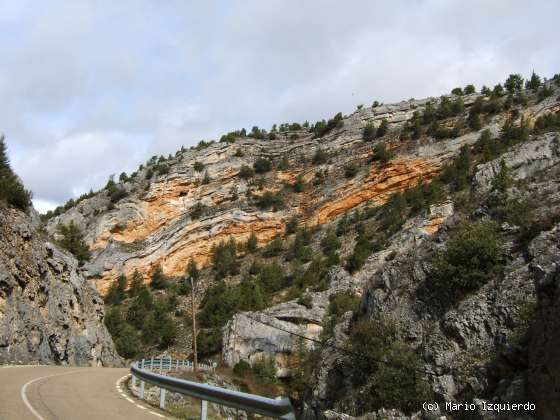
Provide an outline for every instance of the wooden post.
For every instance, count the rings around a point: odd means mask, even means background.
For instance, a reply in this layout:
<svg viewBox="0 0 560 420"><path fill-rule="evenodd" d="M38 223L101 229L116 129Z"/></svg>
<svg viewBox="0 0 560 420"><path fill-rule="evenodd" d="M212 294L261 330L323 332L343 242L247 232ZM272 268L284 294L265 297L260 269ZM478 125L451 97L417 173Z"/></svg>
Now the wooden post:
<svg viewBox="0 0 560 420"><path fill-rule="evenodd" d="M197 370L197 340L196 319L195 300L194 281L191 275L190 279L191 283L191 288L192 318L192 322L193 356L193 371L196 372Z"/></svg>

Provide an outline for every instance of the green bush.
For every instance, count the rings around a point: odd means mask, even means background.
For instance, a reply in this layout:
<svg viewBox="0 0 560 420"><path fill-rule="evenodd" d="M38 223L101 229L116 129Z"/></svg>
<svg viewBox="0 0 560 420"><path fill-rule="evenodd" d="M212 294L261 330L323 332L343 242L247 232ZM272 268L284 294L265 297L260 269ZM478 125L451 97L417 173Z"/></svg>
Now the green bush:
<svg viewBox="0 0 560 420"><path fill-rule="evenodd" d="M321 164L323 164L327 162L329 158L329 153L322 149L317 149L314 154L312 159L312 163L316 165Z"/></svg>
<svg viewBox="0 0 560 420"><path fill-rule="evenodd" d="M126 296L125 292L127 284L127 280L125 276L121 274L118 278L116 282L111 283L106 295L104 297L104 303L111 305L115 305L119 304L124 300Z"/></svg>
<svg viewBox="0 0 560 420"><path fill-rule="evenodd" d="M348 179L354 178L358 173L359 172L359 168L356 164L352 163L350 163L344 166L344 176Z"/></svg>
<svg viewBox="0 0 560 420"><path fill-rule="evenodd" d="M277 237L267 245L265 247L263 250L262 254L265 258L269 258L277 256L281 254L284 250L284 246L283 241L281 237Z"/></svg>
<svg viewBox="0 0 560 420"><path fill-rule="evenodd" d="M246 165L242 165L239 171L238 175L243 179L248 179L254 176L255 172L254 169Z"/></svg>
<svg viewBox="0 0 560 420"><path fill-rule="evenodd" d="M284 201L281 195L277 193L269 192L271 191L267 191L261 195L256 197L255 202L256 206L260 209L265 210L272 209L273 211L277 211L284 207Z"/></svg>
<svg viewBox="0 0 560 420"><path fill-rule="evenodd" d="M384 407L398 408L408 414L420 410L423 402L432 399L432 393L422 373L423 365L421 358L407 345L398 338L396 324L386 319L380 318L367 321L362 321L353 325L349 336L348 349L350 357L347 367L351 379L354 384L362 387L364 399L361 403L363 411L374 411Z"/></svg>
<svg viewBox="0 0 560 420"><path fill-rule="evenodd" d="M464 89L464 93L468 95L470 94L474 94L476 91L476 89L474 85L472 84L468 84Z"/></svg>
<svg viewBox="0 0 560 420"><path fill-rule="evenodd" d="M217 245L212 245L211 252L214 272L217 279L221 279L229 275L235 275L239 273L239 263L237 260L236 251L237 249L235 240L231 238L226 242L222 241Z"/></svg>
<svg viewBox="0 0 560 420"><path fill-rule="evenodd" d="M560 112L555 113L551 113L540 116L537 119L534 126L536 131L540 133L551 131L560 131Z"/></svg>
<svg viewBox="0 0 560 420"><path fill-rule="evenodd" d="M370 122L364 128L362 132L362 134L363 140L367 141L371 141L375 139L376 137L377 130L374 124Z"/></svg>
<svg viewBox="0 0 560 420"><path fill-rule="evenodd" d="M257 376L262 379L273 383L277 382L276 372L277 370L276 363L274 358L263 357L263 358L255 362L252 367L253 373Z"/></svg>
<svg viewBox="0 0 560 420"><path fill-rule="evenodd" d="M251 234L248 239L245 247L247 251L247 252L252 253L256 251L257 250L258 242L257 236L256 236L254 232L251 232Z"/></svg>
<svg viewBox="0 0 560 420"><path fill-rule="evenodd" d="M510 74L505 83L504 82L504 86L508 92L513 93L522 89L524 80L521 75L517 74Z"/></svg>
<svg viewBox="0 0 560 420"><path fill-rule="evenodd" d="M221 352L222 348L222 336L220 328L214 328L209 330L202 330L198 331L197 338L197 348L198 356L203 358L212 356L216 354Z"/></svg>
<svg viewBox="0 0 560 420"><path fill-rule="evenodd" d="M461 87L457 87L453 89L452 88L451 94L458 96L464 95L463 94L463 89Z"/></svg>
<svg viewBox="0 0 560 420"><path fill-rule="evenodd" d="M199 202L198 202L190 209L189 214L192 219L195 220L200 218L206 214L208 210L208 206L205 205Z"/></svg>
<svg viewBox="0 0 560 420"><path fill-rule="evenodd" d="M476 290L500 273L502 269L502 243L494 223L486 221L479 221L475 222L464 222L457 230L447 244L447 249L435 256L431 277L435 286L452 295L460 294L466 291Z"/></svg>
<svg viewBox="0 0 560 420"><path fill-rule="evenodd" d="M251 365L247 362L243 360L241 360L233 366L233 373L235 376L242 377L246 376L246 375L252 371Z"/></svg>
<svg viewBox="0 0 560 420"><path fill-rule="evenodd" d="M378 128L377 127L377 132L376 134L377 138L384 136L388 132L389 124L387 120L388 119L383 118L381 122Z"/></svg>
<svg viewBox="0 0 560 420"><path fill-rule="evenodd" d="M393 156L392 152L389 151L386 146L385 143L379 143L374 146L373 151L373 155L372 159L375 161L379 161L380 163L385 164L391 160Z"/></svg>
<svg viewBox="0 0 560 420"><path fill-rule="evenodd" d="M256 173L259 174L265 173L271 170L272 168L272 164L270 160L265 158L261 157L257 158L253 165L253 167Z"/></svg>
<svg viewBox="0 0 560 420"><path fill-rule="evenodd" d="M151 282L150 284L151 288L158 290L165 289L168 287L168 282L167 278L163 272L161 265L158 265L152 274L151 278Z"/></svg>
<svg viewBox="0 0 560 420"><path fill-rule="evenodd" d="M58 224L56 229L58 234L63 237L58 242L59 245L73 254L81 265L82 264L90 259L91 255L89 248L84 240L83 234L77 225L72 220L68 225Z"/></svg>
<svg viewBox="0 0 560 420"><path fill-rule="evenodd" d="M281 290L286 284L286 274L284 270L278 263L273 263L269 265L263 265L260 269L258 276L259 283L263 285L265 292L275 292Z"/></svg>

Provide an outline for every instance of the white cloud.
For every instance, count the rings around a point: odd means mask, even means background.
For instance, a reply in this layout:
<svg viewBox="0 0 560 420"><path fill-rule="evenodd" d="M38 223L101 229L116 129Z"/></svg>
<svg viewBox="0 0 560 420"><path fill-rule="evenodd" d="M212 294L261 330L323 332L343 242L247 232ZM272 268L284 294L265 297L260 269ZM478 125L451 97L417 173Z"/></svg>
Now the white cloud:
<svg viewBox="0 0 560 420"><path fill-rule="evenodd" d="M211 138L229 130L256 125L267 127L274 123L328 118L338 111L349 113L358 103L385 102L445 93L455 86L495 84L514 71L528 75L533 68L547 77L560 70L560 57L557 53L557 17L560 13L560 2L549 0L530 3L518 0L476 0L468 2L429 0L382 2L319 0L306 1L252 0L243 3L215 2L192 3L175 0L160 2L126 0L89 2L62 0L50 2L0 2L0 47L3 61L0 72L0 131L5 131L14 166L38 200L58 203L105 182L109 174L132 170L151 155L173 153L178 147Z"/></svg>

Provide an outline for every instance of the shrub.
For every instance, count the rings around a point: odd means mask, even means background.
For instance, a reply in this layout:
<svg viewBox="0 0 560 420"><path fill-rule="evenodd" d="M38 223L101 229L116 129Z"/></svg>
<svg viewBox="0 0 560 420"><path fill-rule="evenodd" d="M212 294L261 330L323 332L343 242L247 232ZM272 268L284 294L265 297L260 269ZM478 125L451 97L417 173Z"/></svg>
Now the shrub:
<svg viewBox="0 0 560 420"><path fill-rule="evenodd" d="M110 192L110 199L111 203L115 203L128 196L128 192L123 188L119 188L115 187Z"/></svg>
<svg viewBox="0 0 560 420"><path fill-rule="evenodd" d="M365 141L371 141L376 138L377 129L376 128L374 124L370 122L364 128L362 132L362 136Z"/></svg>
<svg viewBox="0 0 560 420"><path fill-rule="evenodd" d="M461 87L457 87L453 89L452 88L451 94L458 96L464 95L463 94L463 89Z"/></svg>
<svg viewBox="0 0 560 420"><path fill-rule="evenodd" d="M257 158L253 165L253 167L256 173L260 174L265 173L271 170L272 169L272 165L270 160L269 159L258 157L260 158Z"/></svg>
<svg viewBox="0 0 560 420"><path fill-rule="evenodd" d="M522 89L524 80L521 75L517 74L510 74L505 83L504 84L505 87L508 92L513 93Z"/></svg>
<svg viewBox="0 0 560 420"><path fill-rule="evenodd" d="M511 174L511 169L507 166L503 160L500 163L500 171L496 175L492 181L492 189L499 192L505 192L508 188L512 186L514 180Z"/></svg>
<svg viewBox="0 0 560 420"><path fill-rule="evenodd" d="M246 165L242 165L239 171L238 175L243 179L248 179L254 176L255 172L252 168Z"/></svg>
<svg viewBox="0 0 560 420"><path fill-rule="evenodd" d="M468 124L471 129L477 131L481 129L482 127L482 122L479 114L478 113L474 113L471 111L468 118Z"/></svg>
<svg viewBox="0 0 560 420"><path fill-rule="evenodd" d="M450 185L454 191L459 191L466 188L470 184L471 172L472 156L470 150L466 145L461 150L459 156L450 165L446 166L439 178L442 181Z"/></svg>
<svg viewBox="0 0 560 420"><path fill-rule="evenodd" d="M443 291L451 295L456 295L463 292L477 289L501 272L502 268L502 242L497 233L496 227L492 222L482 221L475 222L464 222L448 242L446 250L436 256L431 274L434 284Z"/></svg>
<svg viewBox="0 0 560 420"><path fill-rule="evenodd" d="M392 407L400 409L409 414L420 409L422 402L431 399L431 393L430 389L421 373L423 365L418 355L407 345L397 337L395 324L387 319L378 318L370 321L360 321L353 326L349 336L348 349L350 356L350 360L347 365L353 383L359 386L364 386L364 399L362 403L364 411L374 411L384 407Z"/></svg>
<svg viewBox="0 0 560 420"><path fill-rule="evenodd" d="M343 120L342 113L338 112L333 118L328 120L328 122L322 121L317 122L314 126L313 129L316 138L321 137L336 128L341 128L344 124Z"/></svg>
<svg viewBox="0 0 560 420"><path fill-rule="evenodd" d="M241 360L233 366L233 374L236 376L243 377L245 376L252 371L251 366L249 363L243 360Z"/></svg>
<svg viewBox="0 0 560 420"><path fill-rule="evenodd" d="M255 252L257 249L258 242L257 237L254 232L252 232L247 241L246 246L246 250L251 253Z"/></svg>
<svg viewBox="0 0 560 420"><path fill-rule="evenodd" d="M168 282L167 278L163 272L161 265L158 265L152 274L150 286L154 289L158 290L165 289L168 287Z"/></svg>
<svg viewBox="0 0 560 420"><path fill-rule="evenodd" d="M243 157L245 155L241 148L237 148L235 153L234 156L237 157Z"/></svg>
<svg viewBox="0 0 560 420"><path fill-rule="evenodd" d="M337 234L334 229L329 229L321 241L321 247L323 251L327 256L335 252L340 248L341 244Z"/></svg>
<svg viewBox="0 0 560 420"><path fill-rule="evenodd" d="M73 254L81 265L85 262L89 260L91 255L88 247L83 238L83 234L77 225L72 220L68 225L58 224L57 229L57 233L63 238L58 241L59 245Z"/></svg>
<svg viewBox="0 0 560 420"><path fill-rule="evenodd" d="M209 207L199 202L198 202L191 208L189 213L191 218L194 220L198 219L206 214L208 208Z"/></svg>
<svg viewBox="0 0 560 420"><path fill-rule="evenodd" d="M201 172L203 171L205 166L202 162L196 161L195 160L193 167L196 172Z"/></svg>
<svg viewBox="0 0 560 420"><path fill-rule="evenodd" d="M373 155L372 159L379 162L383 164L385 164L391 160L393 156L392 152L389 151L386 146L385 143L379 143L374 146L373 151Z"/></svg>
<svg viewBox="0 0 560 420"><path fill-rule="evenodd" d="M468 84L464 89L464 93L468 95L469 94L474 94L476 91L476 89L474 85L472 84Z"/></svg>
<svg viewBox="0 0 560 420"><path fill-rule="evenodd" d="M10 165L3 136L0 136L0 201L4 201L10 205L25 211L31 204L31 193L25 189L17 176L13 172Z"/></svg>
<svg viewBox="0 0 560 420"><path fill-rule="evenodd" d="M204 178L203 176L202 183L204 185L209 184L211 182L211 178L208 172L209 171L205 171Z"/></svg>
<svg viewBox="0 0 560 420"><path fill-rule="evenodd" d="M272 208L273 211L277 211L284 207L284 202L281 195L273 193L269 191L267 191L261 195L256 197L256 204L258 208L265 210Z"/></svg>
<svg viewBox="0 0 560 420"><path fill-rule="evenodd" d="M202 330L198 331L197 338L197 349L199 357L209 357L216 354L221 352L222 348L222 334L220 328L215 328L208 330Z"/></svg>
<svg viewBox="0 0 560 420"><path fill-rule="evenodd" d="M554 91L552 87L547 85L543 85L541 89L539 91L538 96L539 100L543 100L553 95L554 93Z"/></svg>
<svg viewBox="0 0 560 420"><path fill-rule="evenodd" d="M297 301L297 303L307 308L307 309L311 309L313 305L312 304L312 300L311 295L307 294L300 296Z"/></svg>
<svg viewBox="0 0 560 420"><path fill-rule="evenodd" d="M296 232L297 231L298 223L298 218L295 216L294 216L290 218L286 224L285 229L286 236L287 235L292 234Z"/></svg>
<svg viewBox="0 0 560 420"><path fill-rule="evenodd" d="M305 184L303 180L303 176L302 175L298 175L296 178L295 182L292 184L292 188L295 193L299 193L303 192L304 188L305 188Z"/></svg>
<svg viewBox="0 0 560 420"><path fill-rule="evenodd" d="M109 288L106 295L104 297L104 303L111 305L118 305L123 301L126 296L125 292L127 284L127 280L125 276L121 274L118 278L117 281L112 283Z"/></svg>
<svg viewBox="0 0 560 420"><path fill-rule="evenodd" d="M560 112L554 114L552 113L546 114L538 117L534 125L536 131L541 133L548 131L560 131Z"/></svg>
<svg viewBox="0 0 560 420"><path fill-rule="evenodd" d="M349 179L354 178L357 174L359 170L359 169L357 165L353 163L348 163L350 164L345 165L344 170L344 176Z"/></svg>
<svg viewBox="0 0 560 420"><path fill-rule="evenodd" d="M524 86L528 89L531 89L535 91L539 90L538 89L542 84L541 78L533 71L530 79L526 81L526 85Z"/></svg>
<svg viewBox="0 0 560 420"><path fill-rule="evenodd" d="M286 274L284 270L280 265L276 263L271 264L262 266L258 275L259 283L263 285L265 292L275 292L282 289L285 285Z"/></svg>
<svg viewBox="0 0 560 420"><path fill-rule="evenodd" d="M388 131L389 124L387 120L388 119L383 118L381 122L378 128L377 127L377 131L376 135L378 138L384 136Z"/></svg>
<svg viewBox="0 0 560 420"><path fill-rule="evenodd" d="M217 246L213 245L211 249L213 268L217 279L221 279L229 275L235 275L239 273L239 264L237 260L236 253L237 247L234 239L230 238L227 242L220 242Z"/></svg>
<svg viewBox="0 0 560 420"><path fill-rule="evenodd" d="M267 258L269 258L274 257L279 255L284 251L284 247L282 239L279 237L277 237L266 246L263 250L263 256Z"/></svg>
<svg viewBox="0 0 560 420"><path fill-rule="evenodd" d="M312 163L316 165L319 164L323 164L327 162L329 158L329 153L322 149L317 149L314 154L313 158L312 159Z"/></svg>
<svg viewBox="0 0 560 420"><path fill-rule="evenodd" d="M263 357L263 358L254 363L252 369L254 374L260 378L273 383L277 382L276 373L277 369L275 360L272 358Z"/></svg>

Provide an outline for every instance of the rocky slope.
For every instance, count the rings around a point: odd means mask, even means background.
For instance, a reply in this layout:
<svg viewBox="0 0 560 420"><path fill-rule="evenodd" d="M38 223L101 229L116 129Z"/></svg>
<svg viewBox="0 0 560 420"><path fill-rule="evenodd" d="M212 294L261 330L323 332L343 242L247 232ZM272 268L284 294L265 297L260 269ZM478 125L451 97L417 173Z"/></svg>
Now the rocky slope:
<svg viewBox="0 0 560 420"><path fill-rule="evenodd" d="M56 226L74 221L83 231L93 252L92 260L85 265L86 275L95 281L97 289L102 292L122 273L130 277L134 270L139 270L147 281L157 265L161 264L165 274L171 276L182 276L189 258L203 265L208 264L211 246L232 236L242 243L254 232L261 246L283 233L287 222L292 216L298 216L302 225L326 224L342 214L368 202L381 204L394 192L401 191L421 181L428 181L439 172L443 165L455 156L463 145L474 143L478 138L478 132L468 132L457 138L442 142L430 140L400 144L399 132L415 110L421 112L427 100L411 101L359 110L343 120L345 125L320 138L315 138L306 130L278 134L276 140L237 139L234 144L214 143L202 150L187 150L166 161L170 172L146 178L151 167L144 167L128 180L118 184L130 194L112 206L108 193L102 191L48 222L47 229L50 234L56 234ZM365 165L373 155L372 144L362 142L362 131L368 121L378 125L383 118L390 122L390 133L382 140L399 154L386 165L372 164L351 180L344 177L344 167L350 164ZM275 212L260 210L248 195L260 196L267 191L280 192L299 177L311 184L317 172L325 174L324 184L310 188L303 193L286 195L284 208ZM238 175L243 164L250 166L260 157L272 159L274 169L263 175L258 188L255 180L245 180ZM318 149L330 155L324 163L310 164ZM496 133L505 116L497 114L487 126ZM202 216L195 220L190 214L198 203L206 206ZM467 107L479 96L475 94L464 98ZM198 173L194 168L196 162L202 163L205 169ZM437 107L440 98L430 98ZM530 110L535 116L543 110Z"/></svg>
<svg viewBox="0 0 560 420"><path fill-rule="evenodd" d="M315 357L303 401L303 413L311 418L348 418L369 413L369 418L418 418L457 414L438 412L405 415L393 410L398 403L372 411L368 403L372 392L351 379L352 359L345 350L358 323L385 318L397 327L394 338L417 357L434 401L469 401L480 407L484 402L535 402L538 411L500 418L558 418L558 357L554 352L558 334L558 233L560 218L559 149L558 126L532 128L539 117L559 114L560 88L549 81L552 94L541 98L536 91L517 92L508 107L484 111L478 128L469 127L474 107L489 107L496 98L476 93L462 97L465 109L439 120L443 135L425 124L416 139L409 134L421 116L447 99L431 98L358 109L325 134L317 137L306 128L276 132L274 138L259 139L237 136L233 142L210 143L163 159L155 159L115 185L127 193L114 200L106 188L49 220L46 230L55 237L57 225L73 222L81 228L92 251L92 259L84 265L84 273L102 294L123 273L129 281L136 269L147 283L158 265L168 277L182 277L191 258L204 267L198 291L204 293L217 282L210 266L213 246L233 236L239 245L255 234L260 251L239 250L240 270L224 277L228 286L236 287L255 276L250 265L270 260L286 268L289 282L298 276L285 249L281 256L267 257L261 249L277 237L283 237L286 245L295 243L294 233L285 232L295 216L299 227L313 227L309 246L313 256L323 256L322 240L349 215L351 229L336 234L340 240L339 261L329 267L325 284L271 290L263 310L240 311L229 318L222 331L222 360L231 367L243 360L252 364L274 358L276 375L290 384L301 337L326 341L315 345ZM503 245L499 275L452 301L433 294L432 272L437 256L444 252L464 221L494 222ZM442 197L412 212L400 211L410 217L393 230L382 224L386 204L399 194L435 180L441 185ZM331 333L325 334L333 300L344 292L361 300L358 308L339 317ZM364 226L375 231L373 237L388 235L382 243L369 244L367 259L350 270L347 265L363 239ZM389 132L371 141L363 141L364 128L371 124L377 127L387 119ZM271 162L271 169L246 177L243 170L263 158ZM284 202L275 209L260 205L260 198L268 193ZM388 157L379 159L377 145L386 144ZM466 172L460 186L455 178L460 164ZM497 418L495 414L476 409L478 418ZM188 297L180 298L177 308L188 308ZM304 270L312 270L311 257L301 263ZM405 202L404 207L413 207L414 190ZM461 162L466 150L473 155Z"/></svg>
<svg viewBox="0 0 560 420"><path fill-rule="evenodd" d="M115 351L112 340L103 324L104 308L102 299L83 276L74 257L62 251L51 242L45 240L45 236L39 229L38 215L31 209L31 217L0 202L0 363L20 364L24 363L67 364L86 366L114 366L122 364L122 360Z"/></svg>

